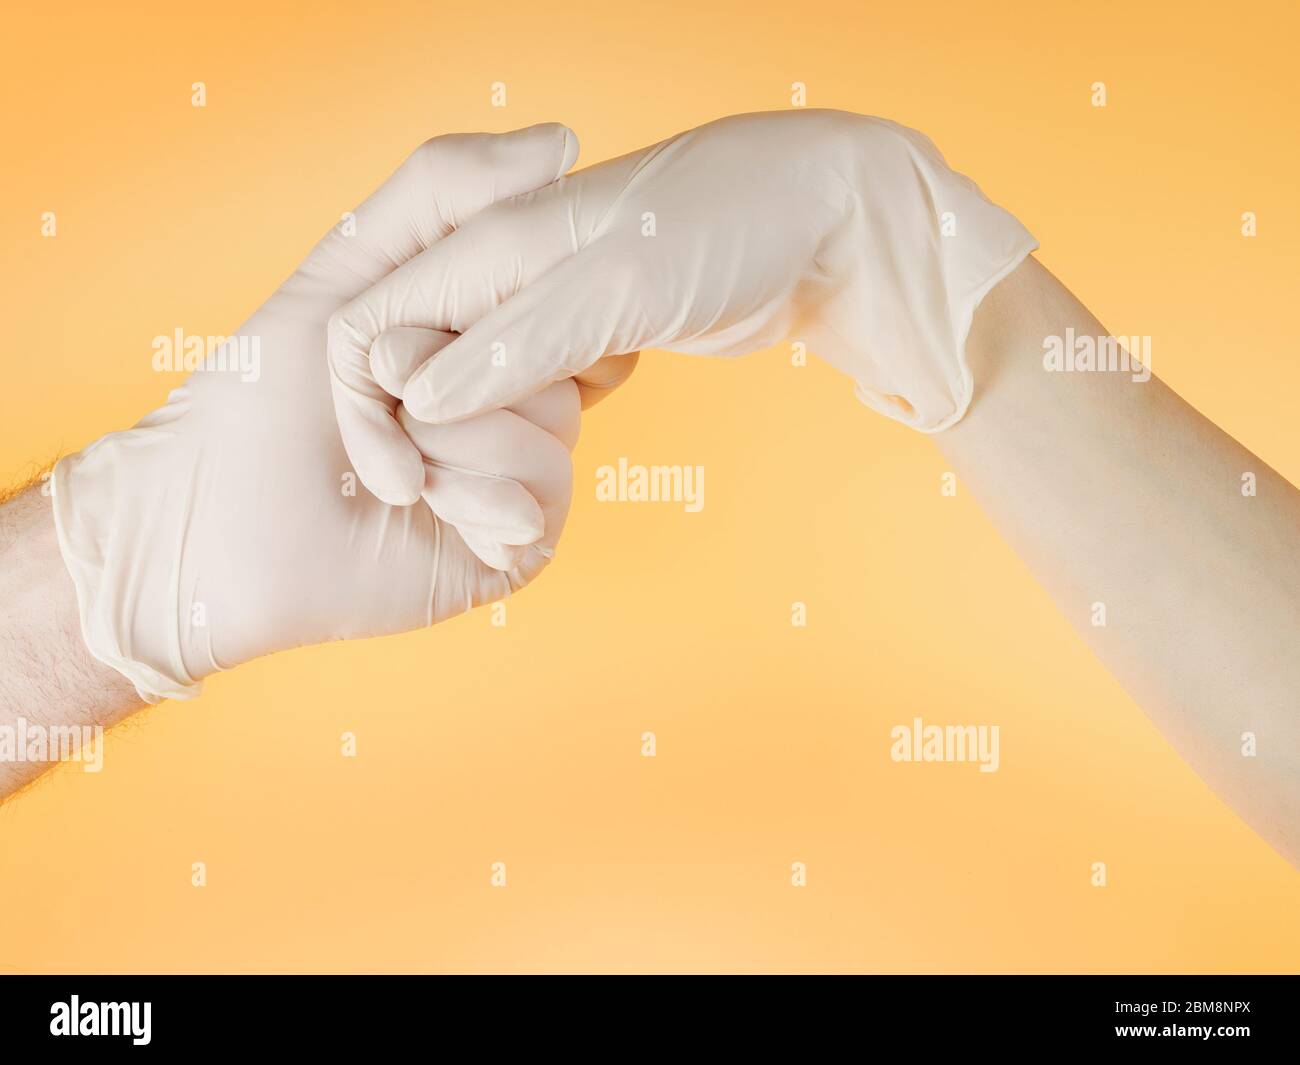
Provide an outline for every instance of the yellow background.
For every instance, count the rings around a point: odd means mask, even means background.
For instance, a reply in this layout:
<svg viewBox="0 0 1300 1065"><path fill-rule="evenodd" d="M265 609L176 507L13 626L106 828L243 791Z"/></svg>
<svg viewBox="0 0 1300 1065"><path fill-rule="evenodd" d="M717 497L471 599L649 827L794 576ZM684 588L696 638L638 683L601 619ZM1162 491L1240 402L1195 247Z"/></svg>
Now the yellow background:
<svg viewBox="0 0 1300 1065"><path fill-rule="evenodd" d="M486 610L410 636L282 654L213 680L198 703L161 705L110 736L102 775L62 770L0 811L0 971L470 970L1295 971L1300 963L1300 878L1199 781L1082 646L967 496L940 497L941 458L930 440L865 411L833 372L774 351L736 362L651 354L627 388L588 416L577 457L577 501L556 564L495 629ZM228 334L271 292L320 235L430 134L565 120L593 163L726 113L788 107L791 82L807 82L808 103L885 115L921 129L1042 241L1041 257L1116 333L1151 335L1156 373L1293 481L1300 481L1295 298L1299 159L1295 4L971 3L317 3L35 4L7 14L1 67L5 194L0 199L0 477L12 478L158 406L172 382L150 371L155 334ZM888 730L919 715L928 722L1000 724L1002 769L891 763ZM706 509L596 503L595 468L618 460L706 466ZM1090 887L1091 862L1108 863L1109 887ZM340 757L342 731L358 733L359 757ZM1258 212L1259 237L1239 235L1244 210ZM209 887L189 886L194 860L208 863ZM488 884L493 861L507 862L508 888ZM58 237L38 235L45 210L58 212ZM793 601L808 603L808 628L790 626ZM793 861L807 862L808 887L789 886ZM1092 82L1108 84L1108 107L1090 106ZM639 756L645 730L658 734L658 757ZM508 107L490 106L492 82L507 83ZM205 110L189 104L196 80L209 86Z"/></svg>

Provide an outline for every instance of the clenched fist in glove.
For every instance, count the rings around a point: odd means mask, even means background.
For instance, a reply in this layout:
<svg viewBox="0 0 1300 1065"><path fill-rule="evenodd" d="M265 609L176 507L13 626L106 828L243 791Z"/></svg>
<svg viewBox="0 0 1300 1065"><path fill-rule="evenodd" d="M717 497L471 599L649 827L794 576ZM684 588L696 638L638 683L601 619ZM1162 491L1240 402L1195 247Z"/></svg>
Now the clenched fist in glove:
<svg viewBox="0 0 1300 1065"><path fill-rule="evenodd" d="M553 182L574 162L577 142L565 127L546 124L504 135L447 136L426 143L355 214L355 233L334 230L224 348L132 429L110 434L61 461L54 471L54 509L61 551L76 586L83 633L93 656L128 677L145 700L192 695L203 676L278 649L342 638L379 635L429 625L523 585L544 567L565 520L571 493L570 451L579 430L579 391L568 380L479 419L444 427L414 424L393 402L357 406L359 414L377 410L416 453L418 482L403 508L391 506L358 487L337 429L325 348L327 322L338 309L401 263L436 245L489 203ZM374 368L389 387L399 388L413 369L398 334ZM235 349L245 354L237 373L225 365ZM452 336L421 334L421 343L446 344ZM250 374L248 352L261 356Z"/></svg>

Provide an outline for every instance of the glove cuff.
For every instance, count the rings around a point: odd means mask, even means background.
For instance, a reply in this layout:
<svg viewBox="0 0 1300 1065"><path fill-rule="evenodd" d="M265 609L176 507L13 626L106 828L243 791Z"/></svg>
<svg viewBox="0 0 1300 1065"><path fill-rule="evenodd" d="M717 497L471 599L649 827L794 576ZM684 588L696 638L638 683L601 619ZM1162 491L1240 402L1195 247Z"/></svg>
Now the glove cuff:
<svg viewBox="0 0 1300 1065"><path fill-rule="evenodd" d="M963 418L972 399L974 384L965 349L975 310L988 292L1039 246L1036 240L1014 216L988 200L974 182L949 167L931 140L916 131L880 119L872 133L877 137L870 174L862 180L874 193L860 208L853 237L856 247L869 249L872 268L852 294L853 306L842 312L850 322L854 314L863 316L853 335L870 338L855 373L857 397L874 410L928 434L945 430Z"/></svg>
<svg viewBox="0 0 1300 1065"><path fill-rule="evenodd" d="M150 430L135 429L101 438L79 453L62 458L53 471L53 511L61 555L75 586L83 638L91 656L130 679L143 701L153 704L165 698L188 699L200 694L202 684L186 672L180 650L178 616L180 563L175 556L168 566L164 556L178 555L185 521L177 522L147 464L124 468L124 461L167 443L149 439Z"/></svg>

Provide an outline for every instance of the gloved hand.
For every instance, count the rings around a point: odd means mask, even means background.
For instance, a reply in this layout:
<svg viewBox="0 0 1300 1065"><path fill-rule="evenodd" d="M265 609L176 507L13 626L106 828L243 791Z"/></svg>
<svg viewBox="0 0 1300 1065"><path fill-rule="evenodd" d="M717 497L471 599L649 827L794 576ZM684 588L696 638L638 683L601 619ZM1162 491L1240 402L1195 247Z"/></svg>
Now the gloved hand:
<svg viewBox="0 0 1300 1065"><path fill-rule="evenodd" d="M336 366L362 369L384 330L407 326L407 343L416 348L419 326L464 334L435 357L434 336L426 336L425 361L399 393L409 412L424 421L450 422L511 402L582 370L600 356L652 346L687 353L737 355L791 336L856 380L858 396L871 407L924 431L942 430L963 416L973 387L962 349L974 309L985 293L1037 245L1025 228L949 167L927 137L892 122L835 111L797 111L728 117L626 156L583 170L545 188L494 207L351 302L331 323L329 353ZM367 483L400 496L419 483L418 461L408 441L363 433L349 404L339 403L339 418L357 469Z"/></svg>
<svg viewBox="0 0 1300 1065"><path fill-rule="evenodd" d="M327 320L339 307L401 263L436 243L493 200L535 189L564 173L576 157L576 141L566 128L551 124L500 135L456 135L426 142L355 214L353 235L336 226L262 308L160 407L130 430L110 434L57 464L53 478L54 511L62 554L75 583L85 639L93 656L130 678L146 701L196 694L200 678L254 657L297 645L396 632L429 625L525 585L545 566L566 516L571 490L570 452L580 423L577 388L567 381L508 409L447 427L414 424L392 403L379 405L407 446L413 441L419 457L418 506L393 508L357 486L341 441L331 398L325 340ZM398 332L383 346L375 366L385 383L399 390L412 367Z"/></svg>

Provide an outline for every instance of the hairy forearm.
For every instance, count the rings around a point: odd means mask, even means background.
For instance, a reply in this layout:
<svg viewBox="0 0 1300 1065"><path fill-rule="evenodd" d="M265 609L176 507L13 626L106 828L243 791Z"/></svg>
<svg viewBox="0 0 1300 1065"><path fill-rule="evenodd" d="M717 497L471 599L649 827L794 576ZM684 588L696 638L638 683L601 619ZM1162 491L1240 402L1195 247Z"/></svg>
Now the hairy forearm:
<svg viewBox="0 0 1300 1065"><path fill-rule="evenodd" d="M1051 274L1031 258L988 296L976 315L967 350L979 388L967 418L937 439L954 468L1089 645L1179 751L1234 809L1293 863L1300 864L1300 525L1300 492L1152 377L1143 383L1122 372L1049 372L1042 363L1045 336L1105 336L1105 329Z"/></svg>
<svg viewBox="0 0 1300 1065"><path fill-rule="evenodd" d="M66 755L69 737L93 736L95 728L108 728L141 705L133 687L121 675L90 657L81 635L74 588L59 553L49 498L39 487L31 487L0 505L0 797L10 794L51 766L61 747Z"/></svg>

